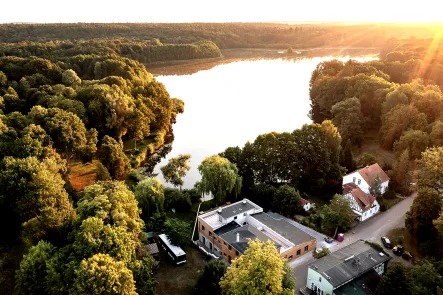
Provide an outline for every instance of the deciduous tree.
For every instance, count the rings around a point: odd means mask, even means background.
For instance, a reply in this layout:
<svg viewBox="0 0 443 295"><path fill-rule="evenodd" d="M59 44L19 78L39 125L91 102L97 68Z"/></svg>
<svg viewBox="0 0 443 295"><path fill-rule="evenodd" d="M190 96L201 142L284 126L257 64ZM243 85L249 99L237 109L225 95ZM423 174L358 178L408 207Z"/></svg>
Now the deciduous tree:
<svg viewBox="0 0 443 295"><path fill-rule="evenodd" d="M181 154L176 157L170 158L167 165L161 167L160 169L166 181L169 182L175 186L183 186L183 177L185 177L186 173L190 169L189 162L191 155L189 154Z"/></svg>
<svg viewBox="0 0 443 295"><path fill-rule="evenodd" d="M137 201L139 207L142 211L142 216L144 220L148 220L154 214L163 211L165 198L164 193L164 188L158 179L154 178L146 178L138 183L135 188L134 194Z"/></svg>

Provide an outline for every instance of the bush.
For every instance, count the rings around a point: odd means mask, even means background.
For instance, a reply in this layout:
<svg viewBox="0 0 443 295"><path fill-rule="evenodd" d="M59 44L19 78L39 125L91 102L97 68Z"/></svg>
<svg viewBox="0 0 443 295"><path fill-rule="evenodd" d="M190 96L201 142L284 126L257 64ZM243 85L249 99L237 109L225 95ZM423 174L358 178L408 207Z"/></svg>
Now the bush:
<svg viewBox="0 0 443 295"><path fill-rule="evenodd" d="M385 251L383 247L379 244L374 242L372 242L365 240L365 243L369 245L376 250L376 251L381 252L387 255L388 255Z"/></svg>
<svg viewBox="0 0 443 295"><path fill-rule="evenodd" d="M172 210L173 208L178 212L188 212L190 211L192 207L192 203L189 194L174 188L166 188L164 192L165 196L165 200L164 204L166 210Z"/></svg>
<svg viewBox="0 0 443 295"><path fill-rule="evenodd" d="M201 194L199 194L197 190L194 188L190 189L183 189L182 192L186 194L188 194L192 204L200 203L201 199Z"/></svg>
<svg viewBox="0 0 443 295"><path fill-rule="evenodd" d="M384 193L382 197L385 199L395 199L397 197L395 192L391 189L389 187L385 193Z"/></svg>
<svg viewBox="0 0 443 295"><path fill-rule="evenodd" d="M317 248L313 253L313 257L317 259L318 259L327 255L331 253L330 252L328 248L322 248L322 250L317 252Z"/></svg>

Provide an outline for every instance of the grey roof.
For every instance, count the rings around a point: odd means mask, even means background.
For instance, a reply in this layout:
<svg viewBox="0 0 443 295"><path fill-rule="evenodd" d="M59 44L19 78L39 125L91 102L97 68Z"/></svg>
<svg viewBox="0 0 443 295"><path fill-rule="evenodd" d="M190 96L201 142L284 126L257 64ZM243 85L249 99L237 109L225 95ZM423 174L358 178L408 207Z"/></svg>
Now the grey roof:
<svg viewBox="0 0 443 295"><path fill-rule="evenodd" d="M338 287L347 282L360 276L370 270L374 267L390 259L389 255L382 254L363 241L361 240L351 244L316 261L307 266L319 273L332 284L334 288Z"/></svg>
<svg viewBox="0 0 443 295"><path fill-rule="evenodd" d="M298 245L314 240L315 238L283 219L276 219L266 213L258 213L251 216L270 228L276 232L296 245Z"/></svg>
<svg viewBox="0 0 443 295"><path fill-rule="evenodd" d="M221 210L221 213L218 213L225 219L226 219L237 215L252 209L256 208L256 206L252 205L249 201L245 200L244 202L240 201L231 205L226 206L219 209L217 210Z"/></svg>
<svg viewBox="0 0 443 295"><path fill-rule="evenodd" d="M248 239L258 239L264 242L271 239L251 225L245 225L223 234L220 237L241 253L244 254L244 252L248 247ZM274 243L278 249L281 245ZM239 235L239 239L237 242L237 232Z"/></svg>
<svg viewBox="0 0 443 295"><path fill-rule="evenodd" d="M232 222L226 224L219 228L214 231L215 234L219 236L223 235L223 234L233 230L240 227L240 226L237 222L233 221L230 221Z"/></svg>

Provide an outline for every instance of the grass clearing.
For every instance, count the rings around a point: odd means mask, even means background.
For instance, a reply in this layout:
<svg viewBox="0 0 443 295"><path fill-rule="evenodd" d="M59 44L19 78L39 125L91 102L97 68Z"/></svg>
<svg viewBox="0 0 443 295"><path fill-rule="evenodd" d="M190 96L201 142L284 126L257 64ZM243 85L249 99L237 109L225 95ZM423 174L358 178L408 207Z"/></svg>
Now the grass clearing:
<svg viewBox="0 0 443 295"><path fill-rule="evenodd" d="M72 186L77 192L83 190L84 187L92 184L95 182L96 174L95 170L96 166L99 161L97 160L93 160L92 163L83 164L81 161L76 161L71 163L70 168L69 180Z"/></svg>
<svg viewBox="0 0 443 295"><path fill-rule="evenodd" d="M357 159L363 155L364 153L368 153L373 155L376 159L379 165L382 167L386 164L392 166L395 160L395 156L394 152L390 150L386 150L381 147L380 146L378 135L379 130L371 130L366 133L363 140L361 147L353 149L354 158Z"/></svg>
<svg viewBox="0 0 443 295"><path fill-rule="evenodd" d="M168 255L160 248L160 263L158 268L154 270L154 278L158 281L158 285L155 294L160 295L192 294L191 292L203 272L205 261L204 255L191 245L189 248L185 249L187 263L178 266L172 263Z"/></svg>
<svg viewBox="0 0 443 295"><path fill-rule="evenodd" d="M384 198L383 200L383 204L385 204L386 208L386 210L388 210L396 204L400 202L402 199L397 197L397 198L392 199L388 199Z"/></svg>
<svg viewBox="0 0 443 295"><path fill-rule="evenodd" d="M422 259L422 255L419 254L418 249L417 241L416 240L410 233L406 228L396 228L391 230L390 230L387 235L391 242L393 246L397 245L399 244L404 246L405 250L410 252L416 261Z"/></svg>

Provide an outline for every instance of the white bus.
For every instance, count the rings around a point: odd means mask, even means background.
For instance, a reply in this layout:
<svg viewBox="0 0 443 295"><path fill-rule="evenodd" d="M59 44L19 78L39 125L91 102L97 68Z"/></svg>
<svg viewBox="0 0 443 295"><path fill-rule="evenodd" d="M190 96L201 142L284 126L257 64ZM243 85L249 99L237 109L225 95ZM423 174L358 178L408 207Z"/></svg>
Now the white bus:
<svg viewBox="0 0 443 295"><path fill-rule="evenodd" d="M178 265L184 263L186 263L186 253L179 247L171 244L168 238L165 234L161 234L160 236L159 234L159 240L160 244L162 247L176 264Z"/></svg>

